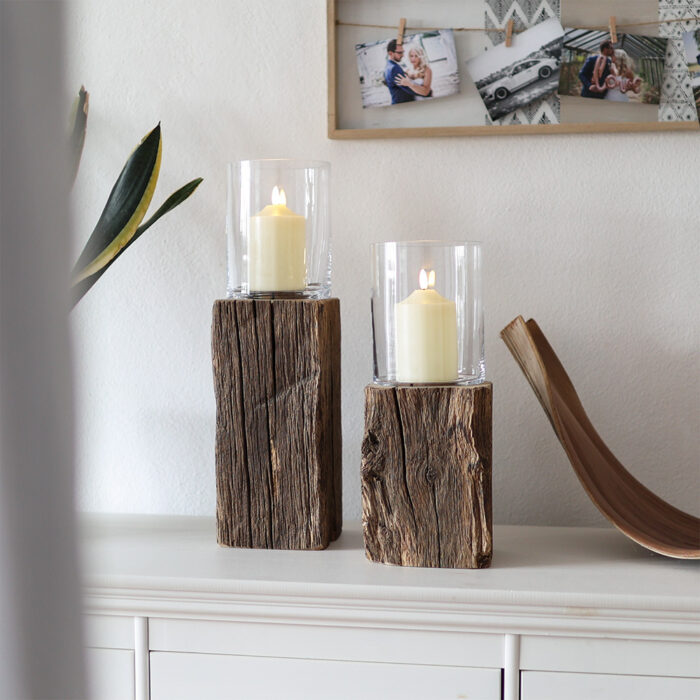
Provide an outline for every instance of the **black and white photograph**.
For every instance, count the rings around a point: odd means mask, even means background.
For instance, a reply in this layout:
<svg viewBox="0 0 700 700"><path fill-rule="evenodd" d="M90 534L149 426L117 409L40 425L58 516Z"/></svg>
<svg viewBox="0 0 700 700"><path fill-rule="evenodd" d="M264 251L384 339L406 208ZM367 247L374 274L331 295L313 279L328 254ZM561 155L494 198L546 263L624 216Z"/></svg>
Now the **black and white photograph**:
<svg viewBox="0 0 700 700"><path fill-rule="evenodd" d="M540 99L556 91L559 83L559 69L563 34L564 30L557 19L552 18L514 36L510 47L501 44L467 61L467 68L477 87L492 120L497 120L521 107Z"/></svg>
<svg viewBox="0 0 700 700"><path fill-rule="evenodd" d="M700 29L696 30L683 33L683 47L688 65L693 93L699 120L700 120Z"/></svg>
<svg viewBox="0 0 700 700"><path fill-rule="evenodd" d="M363 108L382 107L411 102L430 100L459 93L459 76L453 32L450 28L405 35L403 44L398 44L396 38L355 45Z"/></svg>
<svg viewBox="0 0 700 700"><path fill-rule="evenodd" d="M619 33L614 44L608 31L566 28L564 39L559 88L560 95L597 99L603 102L620 102L642 104L659 104L664 70L667 42L666 38Z"/></svg>

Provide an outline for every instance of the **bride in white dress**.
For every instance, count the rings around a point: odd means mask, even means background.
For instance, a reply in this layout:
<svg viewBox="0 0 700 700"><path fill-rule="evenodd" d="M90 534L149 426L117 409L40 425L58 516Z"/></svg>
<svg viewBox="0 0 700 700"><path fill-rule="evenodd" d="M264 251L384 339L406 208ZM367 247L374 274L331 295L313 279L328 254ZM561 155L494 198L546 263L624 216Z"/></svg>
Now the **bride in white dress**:
<svg viewBox="0 0 700 700"><path fill-rule="evenodd" d="M427 64L423 49L418 47L413 47L409 50L408 57L413 69L404 76L397 76L395 84L407 87L415 93L415 100L423 100L432 97L432 70Z"/></svg>
<svg viewBox="0 0 700 700"><path fill-rule="evenodd" d="M608 76L606 80L607 91L604 98L606 100L621 102L630 102L628 92L631 91L638 93L641 86L641 79L634 75L634 65L630 56L622 49L616 49L614 59L615 71Z"/></svg>

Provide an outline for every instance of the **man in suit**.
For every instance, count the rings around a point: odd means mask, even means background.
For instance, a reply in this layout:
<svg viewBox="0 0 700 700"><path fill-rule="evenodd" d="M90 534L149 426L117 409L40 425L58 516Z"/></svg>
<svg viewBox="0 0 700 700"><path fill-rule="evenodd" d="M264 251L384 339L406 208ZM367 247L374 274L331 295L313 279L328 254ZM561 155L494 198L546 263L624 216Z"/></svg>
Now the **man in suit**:
<svg viewBox="0 0 700 700"><path fill-rule="evenodd" d="M390 91L392 104L415 101L415 94L410 88L396 84L396 78L406 74L400 64L402 58L404 53L403 45L397 45L397 40L393 39L387 44L387 54L388 58L384 73L385 82Z"/></svg>
<svg viewBox="0 0 700 700"><path fill-rule="evenodd" d="M607 88L600 91L591 91L590 87L593 80L593 76L596 62L601 56L605 57L605 64L599 78L599 85L604 86L605 80L610 74L612 59L615 53L613 43L608 39L600 43L600 54L592 55L588 57L579 73L579 79L582 83L581 96L600 99L604 98L607 92Z"/></svg>

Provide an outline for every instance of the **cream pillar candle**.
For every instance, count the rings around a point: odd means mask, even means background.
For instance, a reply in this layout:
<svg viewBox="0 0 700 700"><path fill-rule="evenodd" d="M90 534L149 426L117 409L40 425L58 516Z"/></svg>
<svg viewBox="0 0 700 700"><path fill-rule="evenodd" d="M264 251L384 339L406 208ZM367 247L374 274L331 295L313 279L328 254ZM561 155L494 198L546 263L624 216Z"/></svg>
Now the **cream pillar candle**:
<svg viewBox="0 0 700 700"><path fill-rule="evenodd" d="M431 288L435 282L434 270L428 275L424 269L420 271L420 287L396 305L396 381L402 383L429 383L450 382L458 380L457 326L456 311L456 304L440 295L436 290Z"/></svg>
<svg viewBox="0 0 700 700"><path fill-rule="evenodd" d="M248 274L250 291L300 291L306 287L306 218L295 213L287 207L284 190L275 187L272 194L272 203L250 219L250 237L248 249Z"/></svg>

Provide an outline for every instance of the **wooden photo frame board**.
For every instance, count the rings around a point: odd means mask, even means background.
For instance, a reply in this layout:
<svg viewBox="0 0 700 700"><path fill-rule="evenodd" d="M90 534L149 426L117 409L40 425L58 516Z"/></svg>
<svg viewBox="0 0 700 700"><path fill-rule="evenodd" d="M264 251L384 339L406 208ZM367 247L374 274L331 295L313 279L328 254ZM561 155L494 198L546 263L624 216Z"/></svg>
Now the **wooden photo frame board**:
<svg viewBox="0 0 700 700"><path fill-rule="evenodd" d="M539 119L537 113L491 124L476 87L469 77L465 64L467 59L492 45L504 41L507 19L503 19L503 32L498 31L498 20L488 8L488 0L327 0L328 58L328 136L333 139L394 138L412 137L611 132L700 131L699 119L671 120L679 117L661 116L659 105L617 104L599 110L595 100L555 96L551 111L545 106L545 116ZM433 101L367 109L362 108L354 45L358 43L385 39L398 33L400 18L407 18L406 34L427 29L454 28L461 85L459 94ZM564 27L607 27L612 13L616 18L617 32L664 36L660 16L660 0L561 0L550 4L554 7L561 5L561 22ZM692 0L694 16L700 17L700 0ZM487 22L495 30L486 33Z"/></svg>

